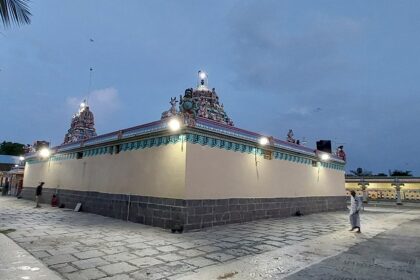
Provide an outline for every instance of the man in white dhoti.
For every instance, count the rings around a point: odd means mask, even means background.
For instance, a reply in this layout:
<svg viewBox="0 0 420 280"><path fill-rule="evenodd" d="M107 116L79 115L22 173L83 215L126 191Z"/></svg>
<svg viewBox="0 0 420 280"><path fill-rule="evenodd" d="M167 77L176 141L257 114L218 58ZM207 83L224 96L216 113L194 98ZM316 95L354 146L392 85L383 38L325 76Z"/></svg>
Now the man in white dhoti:
<svg viewBox="0 0 420 280"><path fill-rule="evenodd" d="M357 197L355 191L352 190L351 193L351 197L350 214L349 216L351 227L350 231L354 231L352 230L357 229L356 233L361 233L360 226L360 219L359 212L362 206L362 203L359 197Z"/></svg>

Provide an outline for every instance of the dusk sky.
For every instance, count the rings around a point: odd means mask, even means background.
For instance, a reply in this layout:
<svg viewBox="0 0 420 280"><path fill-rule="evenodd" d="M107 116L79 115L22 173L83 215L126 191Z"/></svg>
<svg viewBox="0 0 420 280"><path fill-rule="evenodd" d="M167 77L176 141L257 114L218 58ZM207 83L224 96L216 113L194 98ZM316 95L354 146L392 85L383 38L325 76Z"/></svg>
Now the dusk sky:
<svg viewBox="0 0 420 280"><path fill-rule="evenodd" d="M159 1L89 1L85 0L57 1L34 0L29 4L33 17L30 25L5 29L0 25L0 84L1 123L0 140L29 143L39 140L51 141L53 146L61 144L80 102L86 97L95 116L97 133L101 134L159 119L162 111L169 109L170 97L179 97L185 89L196 85L197 70L203 69L209 73L209 85L215 88L228 114L237 127L285 139L288 129L293 129L297 139L307 139L307 146L315 147L315 140L331 138L334 147L343 143L348 157L347 171L362 167L368 170L387 173L389 169L411 170L416 175L420 175L420 52L420 1ZM94 68L91 88L89 92L89 68Z"/></svg>

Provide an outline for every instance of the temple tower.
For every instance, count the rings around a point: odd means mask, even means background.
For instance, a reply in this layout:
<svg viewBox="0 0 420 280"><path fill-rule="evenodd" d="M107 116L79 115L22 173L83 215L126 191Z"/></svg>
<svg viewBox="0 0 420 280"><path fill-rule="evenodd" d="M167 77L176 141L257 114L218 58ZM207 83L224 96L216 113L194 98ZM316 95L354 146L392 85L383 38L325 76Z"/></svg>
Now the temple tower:
<svg viewBox="0 0 420 280"><path fill-rule="evenodd" d="M94 118L93 114L90 109L85 99L80 105L79 109L77 113L73 115L70 128L66 134L64 140L63 144L75 142L97 136L96 131L94 127Z"/></svg>
<svg viewBox="0 0 420 280"><path fill-rule="evenodd" d="M162 119L164 119L175 115L180 114L190 120L195 120L196 117L206 118L226 125L233 126L233 122L226 114L223 104L219 103L219 98L215 90L215 88L209 89L208 82L208 74L201 70L198 73L198 80L196 88L190 88L186 89L183 96L181 94L179 101L179 112L177 111L175 106L177 102L176 98L171 98L170 104L172 105L171 109L162 113Z"/></svg>

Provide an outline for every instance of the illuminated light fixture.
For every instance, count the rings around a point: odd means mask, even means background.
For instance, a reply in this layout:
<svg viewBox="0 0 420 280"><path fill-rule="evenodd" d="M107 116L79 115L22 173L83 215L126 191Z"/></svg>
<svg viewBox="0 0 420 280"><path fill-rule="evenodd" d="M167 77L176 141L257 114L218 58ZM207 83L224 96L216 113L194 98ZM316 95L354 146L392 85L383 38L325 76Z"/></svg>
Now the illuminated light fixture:
<svg viewBox="0 0 420 280"><path fill-rule="evenodd" d="M326 161L328 161L330 159L330 155L328 154L324 153L320 155L321 160Z"/></svg>
<svg viewBox="0 0 420 280"><path fill-rule="evenodd" d="M207 76L205 72L203 71L199 71L199 78L202 80L204 80L206 77Z"/></svg>
<svg viewBox="0 0 420 280"><path fill-rule="evenodd" d="M17 164L13 165L16 167L19 167L19 165Z"/></svg>
<svg viewBox="0 0 420 280"><path fill-rule="evenodd" d="M47 148L43 148L39 151L39 155L43 158L47 158L49 157L51 153L49 149Z"/></svg>
<svg viewBox="0 0 420 280"><path fill-rule="evenodd" d="M25 160L24 156L20 156L19 159L20 161L24 161Z"/></svg>
<svg viewBox="0 0 420 280"><path fill-rule="evenodd" d="M265 144L266 146L269 142L269 139L266 137L262 137L259 139L259 143L264 146Z"/></svg>
<svg viewBox="0 0 420 280"><path fill-rule="evenodd" d="M168 126L171 131L177 131L181 128L181 124L179 120L175 118L171 119L168 123Z"/></svg>

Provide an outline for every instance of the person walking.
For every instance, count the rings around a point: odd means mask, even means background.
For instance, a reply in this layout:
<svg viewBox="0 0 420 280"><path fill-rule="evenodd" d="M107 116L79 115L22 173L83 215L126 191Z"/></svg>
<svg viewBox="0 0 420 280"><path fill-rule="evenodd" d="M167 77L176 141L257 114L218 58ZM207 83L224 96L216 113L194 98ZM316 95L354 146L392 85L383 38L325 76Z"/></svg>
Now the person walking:
<svg viewBox="0 0 420 280"><path fill-rule="evenodd" d="M350 200L351 198L350 213L349 217L350 221L351 227L350 231L357 229L356 233L361 233L360 224L360 217L359 212L362 206L362 203L359 197L356 196L356 192L352 189Z"/></svg>
<svg viewBox="0 0 420 280"><path fill-rule="evenodd" d="M39 208L40 206L40 199L42 195L42 188L44 184L44 182L39 182L41 183L37 186L36 191L36 208Z"/></svg>

